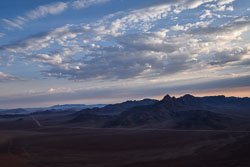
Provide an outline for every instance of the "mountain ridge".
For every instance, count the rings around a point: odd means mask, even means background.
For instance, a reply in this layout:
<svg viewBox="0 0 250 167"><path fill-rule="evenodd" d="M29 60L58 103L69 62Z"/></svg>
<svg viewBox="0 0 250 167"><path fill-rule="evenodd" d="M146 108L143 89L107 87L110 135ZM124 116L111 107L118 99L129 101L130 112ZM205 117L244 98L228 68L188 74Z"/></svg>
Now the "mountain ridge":
<svg viewBox="0 0 250 167"><path fill-rule="evenodd" d="M228 112L232 110L227 109L231 107L234 108L232 109L242 107L233 113L238 116L239 115L244 114L250 109L250 98L242 98L219 96L215 96L197 97L187 94L178 98L169 96L168 93L162 100L158 101L154 101L154 103L145 105L133 105L129 107L125 108L117 113L115 117L104 122L103 127L108 128L126 127L127 128L141 127L156 128L165 128L196 129L224 129L231 128L231 124L237 124L237 117L232 117ZM87 116L84 116L84 114L98 114L95 117L95 121L100 120L98 117L103 110L103 108L99 108L97 113L93 110L82 110L79 115L76 115L75 120L81 123L80 117L85 118L81 120L86 121ZM119 106L125 103L117 103L119 104L110 105L108 108L112 106L116 106L116 110ZM105 112L100 115L105 115Z"/></svg>

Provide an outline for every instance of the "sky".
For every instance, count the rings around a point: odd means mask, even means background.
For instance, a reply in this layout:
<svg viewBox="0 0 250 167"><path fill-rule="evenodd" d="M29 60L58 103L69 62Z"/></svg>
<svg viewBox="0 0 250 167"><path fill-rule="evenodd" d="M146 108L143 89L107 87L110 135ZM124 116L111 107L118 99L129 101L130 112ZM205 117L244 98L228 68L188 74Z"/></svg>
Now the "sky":
<svg viewBox="0 0 250 167"><path fill-rule="evenodd" d="M180 96L189 93L197 96L216 95L222 94L229 96L250 97L250 0L244 0L67 0L0 0L0 108L35 107L40 107L58 104L94 104L101 103L105 104L137 99L150 98L159 99L166 94Z"/></svg>

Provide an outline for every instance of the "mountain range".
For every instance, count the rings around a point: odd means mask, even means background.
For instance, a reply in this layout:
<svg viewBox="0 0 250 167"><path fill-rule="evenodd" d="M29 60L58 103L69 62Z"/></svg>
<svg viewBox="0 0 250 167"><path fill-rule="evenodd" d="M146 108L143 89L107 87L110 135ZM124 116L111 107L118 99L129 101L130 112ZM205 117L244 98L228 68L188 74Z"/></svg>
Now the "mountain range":
<svg viewBox="0 0 250 167"><path fill-rule="evenodd" d="M92 124L96 125L107 128L156 128L191 129L237 129L243 126L248 127L248 119L250 116L250 98L243 98L219 96L195 97L188 94L187 95L177 98L167 95L160 101L150 99L146 99L139 101L129 101L112 105L108 105L102 108L84 109L74 114L76 116L69 122L74 123L85 122L91 120ZM100 119L102 123L100 126Z"/></svg>
<svg viewBox="0 0 250 167"><path fill-rule="evenodd" d="M22 124L28 125L33 122L39 120L42 126L61 125L68 127L74 127L76 126L88 128L156 128L171 129L214 130L212 129L221 130L225 129L238 130L246 130L250 129L250 98L227 97L223 96L216 96L196 97L188 94L178 98L167 95L161 100L148 99L138 100L131 100L120 103L104 105L105 104L89 105L76 104L70 105L58 105L46 108L28 109L15 109L4 111L5 110L0 111L0 115L2 119L9 119L9 122L2 122L2 126L8 123L8 126L13 125L17 126Z"/></svg>
<svg viewBox="0 0 250 167"><path fill-rule="evenodd" d="M83 109L90 108L103 107L107 105L105 104L94 104L90 105L80 104L66 104L62 105L56 105L48 107L34 108L25 108L7 109L0 109L0 115L13 114L29 114L31 113L51 110L56 111L62 111L69 110L78 111Z"/></svg>

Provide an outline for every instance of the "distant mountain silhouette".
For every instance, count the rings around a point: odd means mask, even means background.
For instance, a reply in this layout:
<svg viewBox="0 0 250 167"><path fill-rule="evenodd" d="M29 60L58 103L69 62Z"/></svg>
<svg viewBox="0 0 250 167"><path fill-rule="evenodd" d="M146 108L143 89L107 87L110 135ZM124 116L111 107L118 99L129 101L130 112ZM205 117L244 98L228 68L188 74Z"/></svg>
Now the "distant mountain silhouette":
<svg viewBox="0 0 250 167"><path fill-rule="evenodd" d="M66 109L73 110L78 110L78 111L83 109L90 108L96 108L96 107L100 108L106 106L106 104L95 104L91 105L79 104L66 104L62 105L55 105L47 108L47 110L52 110L50 109L59 110L68 110Z"/></svg>
<svg viewBox="0 0 250 167"><path fill-rule="evenodd" d="M30 113L26 110L21 108L16 108L18 109L12 109L0 110L0 115L11 114L25 114Z"/></svg>
<svg viewBox="0 0 250 167"><path fill-rule="evenodd" d="M75 114L83 114L87 112L90 113L100 114L103 115L103 114L105 115L109 114L110 115L119 114L129 109L134 107L139 106L151 105L157 102L158 102L158 100L148 99L142 99L144 100L135 101L137 100L132 101L128 101L120 103L115 104L111 104L107 105L106 106L101 108L96 108L98 107L92 108L84 109L80 111L77 113Z"/></svg>
<svg viewBox="0 0 250 167"><path fill-rule="evenodd" d="M107 105L108 104L94 104L90 105L80 104L65 104L63 105L56 105L48 107L34 108L25 108L7 109L0 109L0 115L20 114L31 114L33 113L38 114L36 113L41 114L43 111L43 114L49 113L48 114L56 112L69 111L80 111L80 110L88 108L88 109L93 108L101 108Z"/></svg>

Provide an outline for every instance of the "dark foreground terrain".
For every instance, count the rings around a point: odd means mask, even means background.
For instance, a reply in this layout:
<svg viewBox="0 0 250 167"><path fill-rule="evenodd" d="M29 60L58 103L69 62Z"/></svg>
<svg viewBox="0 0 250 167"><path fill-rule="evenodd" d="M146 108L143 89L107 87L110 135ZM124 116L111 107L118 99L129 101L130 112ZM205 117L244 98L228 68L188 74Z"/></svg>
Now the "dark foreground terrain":
<svg viewBox="0 0 250 167"><path fill-rule="evenodd" d="M1 130L0 141L0 159L1 167L94 167L180 167L192 166L202 167L200 166L223 167L240 166L245 167L250 166L250 132L244 131L231 131L175 130L133 129L95 129L75 127L68 128L62 127L49 127L43 128L21 130L17 131L13 130Z"/></svg>
<svg viewBox="0 0 250 167"><path fill-rule="evenodd" d="M32 113L9 113L0 115L0 167L250 167L250 99L232 97L228 98L224 96L206 97L201 98L188 95L179 98L171 97L167 94L161 101L146 99L139 101L128 101L99 108L84 109L80 111L70 110L49 110Z"/></svg>

